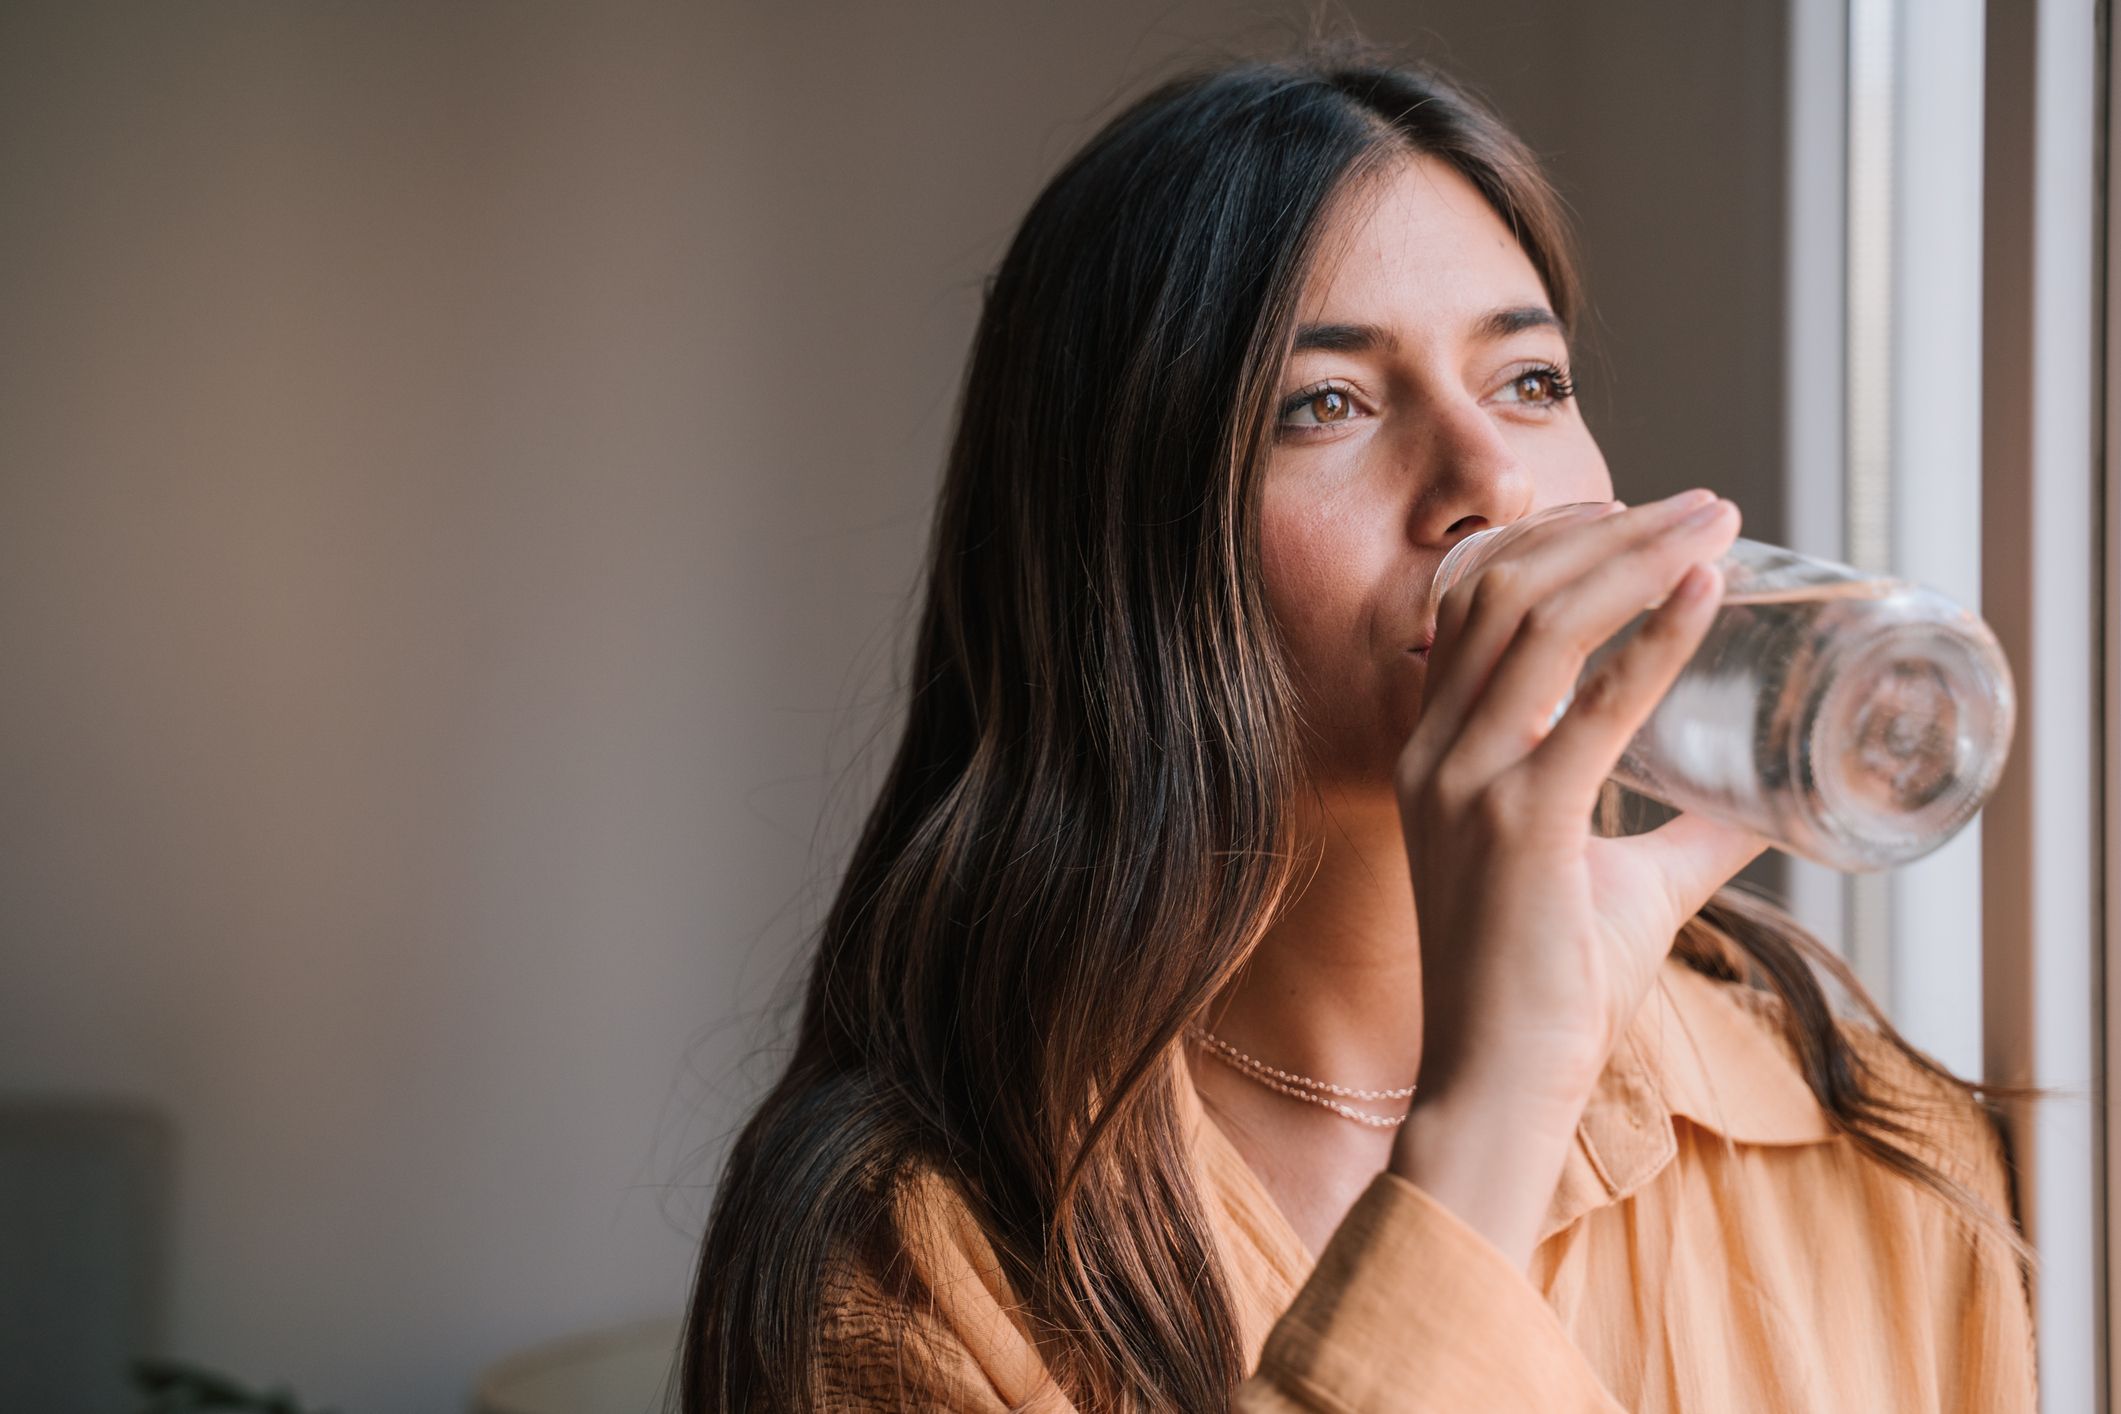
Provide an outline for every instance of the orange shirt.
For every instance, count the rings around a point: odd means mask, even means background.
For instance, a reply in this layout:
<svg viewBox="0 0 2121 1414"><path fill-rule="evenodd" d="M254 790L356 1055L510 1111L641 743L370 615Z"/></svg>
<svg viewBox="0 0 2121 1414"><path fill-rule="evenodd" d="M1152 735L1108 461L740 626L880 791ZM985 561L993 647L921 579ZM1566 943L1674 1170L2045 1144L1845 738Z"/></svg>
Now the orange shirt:
<svg viewBox="0 0 2121 1414"><path fill-rule="evenodd" d="M1208 1213L1235 1297L1251 1375L1234 1398L1238 1411L1352 1411L1703 1414L1935 1411L2005 1414L2036 1410L2033 1334L2026 1294L2010 1251L1957 1219L1940 1199L1881 1167L1832 1130L1774 1025L1779 999L1706 977L1673 958L1614 1053L1581 1120L1527 1272L1415 1185L1381 1172L1315 1257L1200 1102L1180 1052L1171 1061ZM931 1174L904 1196L899 1250L834 1282L823 1344L827 1409L1073 1410L1051 1383L985 1239L943 1179ZM1866 1024L1840 1024L1900 1095L1926 1104L1919 1152L2009 1212L2003 1149L1987 1116L1902 1062ZM903 1262L934 1296L915 1310L885 1294L910 1288L878 1277Z"/></svg>

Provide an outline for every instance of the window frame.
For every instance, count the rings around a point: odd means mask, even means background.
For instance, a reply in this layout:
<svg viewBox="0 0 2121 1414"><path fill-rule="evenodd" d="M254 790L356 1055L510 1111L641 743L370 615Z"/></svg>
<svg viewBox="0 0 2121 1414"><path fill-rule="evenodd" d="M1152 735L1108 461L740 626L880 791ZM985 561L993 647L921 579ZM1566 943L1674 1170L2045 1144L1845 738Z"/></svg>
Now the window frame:
<svg viewBox="0 0 2121 1414"><path fill-rule="evenodd" d="M2101 462L2100 216L2107 29L2103 0L2018 0L1988 5L1986 16L1983 317L1983 615L1996 630L2019 678L2019 725L2011 763L1987 813L1982 857L1984 1074L1993 1081L2050 1086L2055 1097L2008 1106L2005 1125L2025 1231L2042 1255L2032 1292L2044 1410L2110 1408L2110 1203L2104 1097L2113 1009L2106 1000L2107 881L2115 875L2111 732L2113 533Z"/></svg>

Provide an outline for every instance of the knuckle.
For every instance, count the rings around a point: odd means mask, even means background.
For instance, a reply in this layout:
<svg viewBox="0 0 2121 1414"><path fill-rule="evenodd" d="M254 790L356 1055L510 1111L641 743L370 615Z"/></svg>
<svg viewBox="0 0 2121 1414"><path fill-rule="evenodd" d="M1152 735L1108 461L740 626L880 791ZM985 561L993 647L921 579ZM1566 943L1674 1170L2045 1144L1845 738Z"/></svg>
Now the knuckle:
<svg viewBox="0 0 2121 1414"><path fill-rule="evenodd" d="M1523 814L1518 792L1504 776L1487 784L1472 800L1466 813L1470 824L1481 837L1491 839L1507 835Z"/></svg>
<svg viewBox="0 0 2121 1414"><path fill-rule="evenodd" d="M1574 646L1579 635L1570 606L1564 601L1549 597L1536 603L1525 614L1523 624L1526 631L1539 638L1555 640Z"/></svg>
<svg viewBox="0 0 2121 1414"><path fill-rule="evenodd" d="M1478 605L1505 605L1513 603L1521 596L1525 582L1523 569L1513 562L1503 561L1488 567L1471 583L1473 602Z"/></svg>
<svg viewBox="0 0 2121 1414"><path fill-rule="evenodd" d="M1439 818L1450 819L1463 815L1478 799L1478 786L1463 779L1464 768L1448 760L1439 764L1417 788L1417 798L1429 813Z"/></svg>
<svg viewBox="0 0 2121 1414"><path fill-rule="evenodd" d="M1609 668L1586 676L1577 688L1571 708L1592 716L1602 716L1613 712L1621 703L1623 683L1619 671Z"/></svg>

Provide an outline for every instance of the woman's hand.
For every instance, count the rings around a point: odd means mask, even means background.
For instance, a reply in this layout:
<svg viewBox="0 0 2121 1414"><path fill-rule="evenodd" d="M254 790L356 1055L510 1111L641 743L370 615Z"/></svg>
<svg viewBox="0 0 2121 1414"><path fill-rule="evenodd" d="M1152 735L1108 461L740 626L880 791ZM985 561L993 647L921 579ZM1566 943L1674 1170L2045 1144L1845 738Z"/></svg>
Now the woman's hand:
<svg viewBox="0 0 2121 1414"><path fill-rule="evenodd" d="M1605 840L1590 833L1600 785L1703 639L1722 594L1716 561L1737 537L1737 507L1697 491L1639 507L1588 513L1529 529L1441 598L1419 720L1399 760L1397 784L1416 900L1423 992L1422 1096L1433 1104L1455 1093L1514 1097L1547 1114L1578 1115L1611 1052L1646 996L1681 924L1769 842L1744 829L1685 812L1650 834ZM1665 601L1594 676L1576 685L1587 656L1660 597ZM1574 687L1574 700L1549 730L1555 708Z"/></svg>

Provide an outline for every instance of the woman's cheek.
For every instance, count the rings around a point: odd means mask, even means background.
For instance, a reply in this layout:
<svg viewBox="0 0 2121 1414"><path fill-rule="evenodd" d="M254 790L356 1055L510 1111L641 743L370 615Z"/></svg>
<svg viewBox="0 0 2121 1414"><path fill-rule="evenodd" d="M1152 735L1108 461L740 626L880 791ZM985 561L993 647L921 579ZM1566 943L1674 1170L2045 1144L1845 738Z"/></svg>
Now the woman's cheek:
<svg viewBox="0 0 2121 1414"><path fill-rule="evenodd" d="M1292 655L1306 666L1312 663L1325 596L1320 579L1320 558L1314 543L1315 522L1299 508L1270 498L1262 513L1262 573L1267 603Z"/></svg>
<svg viewBox="0 0 2121 1414"><path fill-rule="evenodd" d="M1315 503L1277 507L1263 524L1263 568L1267 598L1297 672L1300 688L1317 709L1327 709L1366 676L1364 663L1356 660L1362 651L1363 627L1370 590L1354 569L1364 563L1361 545L1351 542L1347 526L1335 515L1322 514Z"/></svg>
<svg viewBox="0 0 2121 1414"><path fill-rule="evenodd" d="M1278 615L1293 628L1300 623L1312 627L1339 593L1332 574L1334 529L1329 519L1321 516L1311 501L1270 501L1263 512L1262 551L1267 594Z"/></svg>

